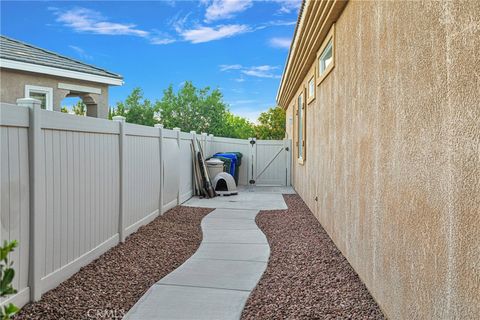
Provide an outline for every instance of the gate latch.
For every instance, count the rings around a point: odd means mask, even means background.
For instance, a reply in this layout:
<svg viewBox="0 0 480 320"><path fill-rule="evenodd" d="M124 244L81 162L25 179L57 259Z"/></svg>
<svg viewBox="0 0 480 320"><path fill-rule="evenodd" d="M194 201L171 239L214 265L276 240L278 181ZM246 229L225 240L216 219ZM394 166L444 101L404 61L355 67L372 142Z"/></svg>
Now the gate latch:
<svg viewBox="0 0 480 320"><path fill-rule="evenodd" d="M250 140L250 144L253 145L257 142L254 140Z"/></svg>

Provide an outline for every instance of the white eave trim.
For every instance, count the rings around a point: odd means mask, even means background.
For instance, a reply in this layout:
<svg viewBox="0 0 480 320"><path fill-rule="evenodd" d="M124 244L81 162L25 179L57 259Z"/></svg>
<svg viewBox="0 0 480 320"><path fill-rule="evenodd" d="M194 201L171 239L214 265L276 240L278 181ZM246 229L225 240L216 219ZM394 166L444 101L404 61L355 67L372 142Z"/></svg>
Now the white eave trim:
<svg viewBox="0 0 480 320"><path fill-rule="evenodd" d="M109 77L74 71L57 68L53 67L34 64L28 63L5 59L0 59L0 67L31 72L45 74L74 79L89 81L93 82L119 86L124 84L123 79L120 79Z"/></svg>
<svg viewBox="0 0 480 320"><path fill-rule="evenodd" d="M298 41L299 41L299 36L297 35L303 28L306 13L312 1L305 1L298 26L296 29L296 34L294 34L293 40L289 52L285 66L283 71L281 80L280 85L277 91L276 100L277 104L279 104L280 95L285 85L286 77L289 76L291 65L291 61L296 53ZM288 107L286 105L285 109Z"/></svg>
<svg viewBox="0 0 480 320"><path fill-rule="evenodd" d="M100 88L97 88L80 85L71 84L63 83L58 83L58 87L59 89L63 89L73 91L85 93L92 93L101 95L102 92Z"/></svg>

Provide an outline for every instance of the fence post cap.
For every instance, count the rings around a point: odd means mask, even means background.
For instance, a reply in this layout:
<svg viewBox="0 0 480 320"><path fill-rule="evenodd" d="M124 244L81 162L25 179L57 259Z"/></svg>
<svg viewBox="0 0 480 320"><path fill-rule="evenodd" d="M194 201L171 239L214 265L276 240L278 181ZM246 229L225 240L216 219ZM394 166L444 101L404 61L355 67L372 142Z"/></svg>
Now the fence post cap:
<svg viewBox="0 0 480 320"><path fill-rule="evenodd" d="M176 127L172 129L175 131L180 131L180 128Z"/></svg>
<svg viewBox="0 0 480 320"><path fill-rule="evenodd" d="M115 121L125 122L125 119L127 119L123 116L114 116L113 115L112 120Z"/></svg>
<svg viewBox="0 0 480 320"><path fill-rule="evenodd" d="M213 137L214 135L215 134L210 134L207 136Z"/></svg>
<svg viewBox="0 0 480 320"><path fill-rule="evenodd" d="M164 128L164 125L162 124L155 124L154 127L157 128Z"/></svg>
<svg viewBox="0 0 480 320"><path fill-rule="evenodd" d="M202 132L201 135L203 136L207 136L208 134L204 132Z"/></svg>
<svg viewBox="0 0 480 320"><path fill-rule="evenodd" d="M192 134L196 134L196 132L197 131L193 130L189 132Z"/></svg>
<svg viewBox="0 0 480 320"><path fill-rule="evenodd" d="M16 104L19 106L28 107L32 106L33 107L40 107L41 105L41 101L37 99L31 98L20 98L16 100Z"/></svg>

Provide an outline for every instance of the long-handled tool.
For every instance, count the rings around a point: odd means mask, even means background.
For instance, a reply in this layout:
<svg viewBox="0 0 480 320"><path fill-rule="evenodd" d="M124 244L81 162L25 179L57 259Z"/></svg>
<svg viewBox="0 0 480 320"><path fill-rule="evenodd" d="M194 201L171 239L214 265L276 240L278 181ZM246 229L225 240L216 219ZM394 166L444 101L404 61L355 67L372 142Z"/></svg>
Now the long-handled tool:
<svg viewBox="0 0 480 320"><path fill-rule="evenodd" d="M194 195L202 196L206 196L206 192L203 188L202 185L202 179L197 159L197 152L196 154L194 143L195 145L195 141L192 140L191 147L192 156L192 160L194 179Z"/></svg>
<svg viewBox="0 0 480 320"><path fill-rule="evenodd" d="M203 151L201 145L197 139L197 145L199 148L199 150L197 154L198 162L200 167L200 171L202 175L203 182L203 186L207 193L207 196L211 198L215 197L215 192L213 188L207 171L203 154Z"/></svg>

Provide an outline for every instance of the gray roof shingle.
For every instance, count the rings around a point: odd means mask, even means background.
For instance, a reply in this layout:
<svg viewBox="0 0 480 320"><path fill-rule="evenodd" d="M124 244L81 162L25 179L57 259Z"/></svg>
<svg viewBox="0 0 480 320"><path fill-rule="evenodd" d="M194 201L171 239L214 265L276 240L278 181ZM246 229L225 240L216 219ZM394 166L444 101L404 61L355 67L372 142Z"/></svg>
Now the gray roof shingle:
<svg viewBox="0 0 480 320"><path fill-rule="evenodd" d="M11 38L1 35L0 36L0 58L5 59L51 67L73 71L108 77L118 79L123 79L122 76L94 66L69 58L47 50L39 48Z"/></svg>

